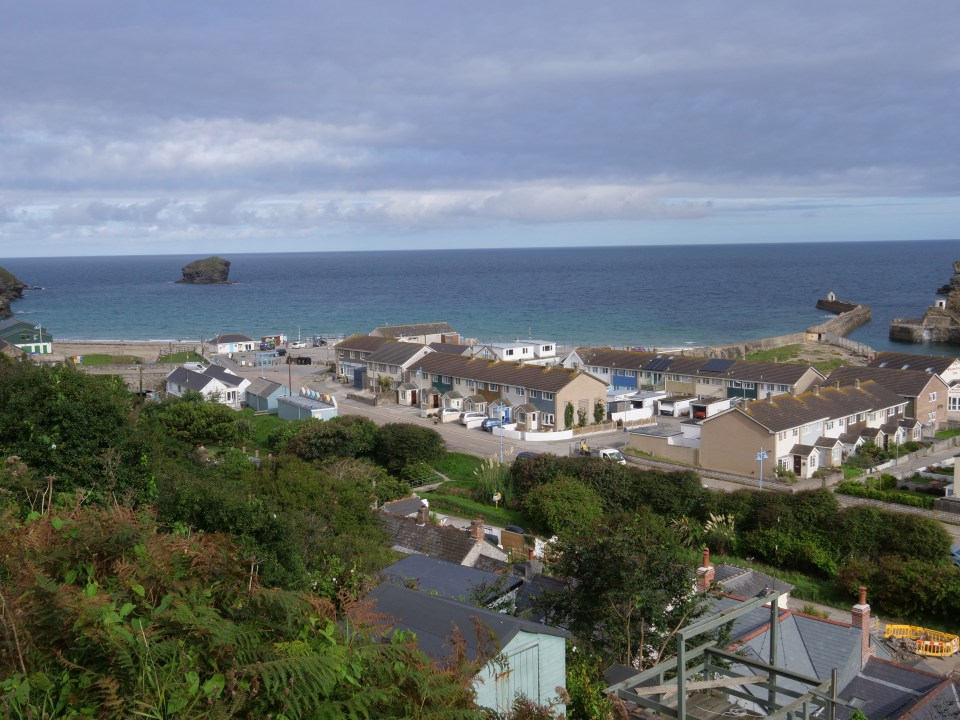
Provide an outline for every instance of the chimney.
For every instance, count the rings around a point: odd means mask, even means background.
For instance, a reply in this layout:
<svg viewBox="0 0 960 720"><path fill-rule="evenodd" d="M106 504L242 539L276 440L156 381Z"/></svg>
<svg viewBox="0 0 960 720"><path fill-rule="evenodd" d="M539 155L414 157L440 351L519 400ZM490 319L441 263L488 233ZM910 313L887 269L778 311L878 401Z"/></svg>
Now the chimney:
<svg viewBox="0 0 960 720"><path fill-rule="evenodd" d="M423 527L429 522L429 500L423 499L417 513L417 525Z"/></svg>
<svg viewBox="0 0 960 720"><path fill-rule="evenodd" d="M773 402L773 393L769 391L768 390L766 398L768 402L772 404Z"/></svg>
<svg viewBox="0 0 960 720"><path fill-rule="evenodd" d="M714 568L710 562L710 555L709 548L705 547L703 553L703 559L702 566L697 569L696 591L700 593L706 593L710 588L714 582L715 572Z"/></svg>
<svg viewBox="0 0 960 720"><path fill-rule="evenodd" d="M485 522L483 518L478 516L473 519L471 523L470 530L471 535L478 544L484 541L484 532Z"/></svg>
<svg viewBox="0 0 960 720"><path fill-rule="evenodd" d="M855 378L855 380L854 385L856 389L860 389L860 380L859 378Z"/></svg>
<svg viewBox="0 0 960 720"><path fill-rule="evenodd" d="M815 396L819 396L820 392L820 387L816 384L812 386L812 391Z"/></svg>
<svg viewBox="0 0 960 720"><path fill-rule="evenodd" d="M870 627L871 623L870 608L866 601L866 586L859 586L859 600L858 604L854 605L851 612L851 618L852 626L861 630L861 667L865 666L873 653L873 649L870 642Z"/></svg>

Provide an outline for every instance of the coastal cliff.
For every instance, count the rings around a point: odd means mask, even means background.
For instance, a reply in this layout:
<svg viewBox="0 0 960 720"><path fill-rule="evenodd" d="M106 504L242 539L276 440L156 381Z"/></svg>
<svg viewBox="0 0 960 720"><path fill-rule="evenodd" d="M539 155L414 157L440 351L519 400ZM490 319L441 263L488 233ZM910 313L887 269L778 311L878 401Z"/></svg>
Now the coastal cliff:
<svg viewBox="0 0 960 720"><path fill-rule="evenodd" d="M937 294L945 295L945 299L937 300L935 305L928 307L922 318L898 318L891 322L889 333L890 340L915 343L934 342L960 344L960 261L953 261L953 275L949 283L936 290Z"/></svg>
<svg viewBox="0 0 960 720"><path fill-rule="evenodd" d="M10 308L12 301L21 298L24 290L29 287L4 268L0 268L0 319L9 318L13 314Z"/></svg>
<svg viewBox="0 0 960 720"><path fill-rule="evenodd" d="M182 278L176 281L179 283L192 284L229 284L229 274L230 262L220 257L213 256L192 262L182 268Z"/></svg>

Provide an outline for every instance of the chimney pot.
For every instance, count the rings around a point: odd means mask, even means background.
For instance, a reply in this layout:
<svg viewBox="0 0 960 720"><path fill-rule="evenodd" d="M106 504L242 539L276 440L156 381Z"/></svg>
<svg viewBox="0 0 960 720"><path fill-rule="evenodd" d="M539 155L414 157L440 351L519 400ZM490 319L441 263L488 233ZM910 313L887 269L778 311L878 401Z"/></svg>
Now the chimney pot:
<svg viewBox="0 0 960 720"><path fill-rule="evenodd" d="M859 605L866 605L866 587L861 585L858 590L859 590Z"/></svg>
<svg viewBox="0 0 960 720"><path fill-rule="evenodd" d="M814 395L819 396L819 393L820 389L819 385L813 385L812 389Z"/></svg>
<svg viewBox="0 0 960 720"><path fill-rule="evenodd" d="M861 386L860 379L858 378L856 378L854 384L856 389L860 389L860 384Z"/></svg>

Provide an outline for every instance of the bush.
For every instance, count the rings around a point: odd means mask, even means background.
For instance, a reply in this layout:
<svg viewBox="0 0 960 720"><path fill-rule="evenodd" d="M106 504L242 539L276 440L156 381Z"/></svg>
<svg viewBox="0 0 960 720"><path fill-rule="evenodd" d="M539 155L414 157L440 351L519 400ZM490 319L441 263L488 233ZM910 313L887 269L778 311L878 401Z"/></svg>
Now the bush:
<svg viewBox="0 0 960 720"><path fill-rule="evenodd" d="M847 495L872 499L926 509L933 509L935 499L903 492L887 491L872 488L855 481L844 481L837 485L836 492Z"/></svg>

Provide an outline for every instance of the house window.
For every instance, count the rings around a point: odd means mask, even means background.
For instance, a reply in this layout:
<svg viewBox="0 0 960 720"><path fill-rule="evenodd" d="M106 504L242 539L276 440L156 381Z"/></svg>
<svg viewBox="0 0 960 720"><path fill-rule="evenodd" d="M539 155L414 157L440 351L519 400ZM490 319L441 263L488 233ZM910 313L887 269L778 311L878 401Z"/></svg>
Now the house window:
<svg viewBox="0 0 960 720"><path fill-rule="evenodd" d="M535 390L531 390L529 396L531 398L538 398L539 396L539 392Z"/></svg>
<svg viewBox="0 0 960 720"><path fill-rule="evenodd" d="M960 410L960 397L948 397L948 409L951 411L955 411Z"/></svg>
<svg viewBox="0 0 960 720"><path fill-rule="evenodd" d="M512 387L504 385L506 386L503 386L503 393L506 394L510 393L511 392L511 388Z"/></svg>
<svg viewBox="0 0 960 720"><path fill-rule="evenodd" d="M351 359L355 359L357 356L357 355L356 351L350 351L350 357Z"/></svg>
<svg viewBox="0 0 960 720"><path fill-rule="evenodd" d="M514 350L512 349L507 349L505 353L506 356L513 356L514 354Z"/></svg>
<svg viewBox="0 0 960 720"><path fill-rule="evenodd" d="M554 414L544 414L544 419L543 421L545 425L551 425L549 426L555 425L555 418Z"/></svg>
<svg viewBox="0 0 960 720"><path fill-rule="evenodd" d="M755 383L751 382L744 382L743 385L744 389L754 389L755 387Z"/></svg>
<svg viewBox="0 0 960 720"><path fill-rule="evenodd" d="M399 367L395 365L391 365L389 369L391 373L396 374L398 373L399 369Z"/></svg>
<svg viewBox="0 0 960 720"><path fill-rule="evenodd" d="M798 428L794 428L792 431L792 436L794 437L798 437L799 435L799 430Z"/></svg>
<svg viewBox="0 0 960 720"><path fill-rule="evenodd" d="M837 420L838 428L843 428L845 424L845 420L844 418L840 418Z"/></svg>
<svg viewBox="0 0 960 720"><path fill-rule="evenodd" d="M442 376L442 382L445 384L451 384L451 377L449 376Z"/></svg>
<svg viewBox="0 0 960 720"><path fill-rule="evenodd" d="M525 389L522 387L517 387L517 395L522 396L526 395L525 394Z"/></svg>
<svg viewBox="0 0 960 720"><path fill-rule="evenodd" d="M931 422L935 422L937 418L937 414L935 410L932 412L928 413L928 420Z"/></svg>
<svg viewBox="0 0 960 720"><path fill-rule="evenodd" d="M847 418L847 424L850 425L855 424L856 420L856 415L852 415Z"/></svg>
<svg viewBox="0 0 960 720"><path fill-rule="evenodd" d="M475 388L476 384L474 380L469 380L469 378L466 382L467 387L470 388Z"/></svg>
<svg viewBox="0 0 960 720"><path fill-rule="evenodd" d="M441 382L441 375L437 374L434 374L432 377L434 382Z"/></svg>
<svg viewBox="0 0 960 720"><path fill-rule="evenodd" d="M788 392L789 390L789 386L785 384L777 385L777 389L781 392Z"/></svg>
<svg viewBox="0 0 960 720"><path fill-rule="evenodd" d="M605 367L601 369L603 375L609 374L609 369Z"/></svg>
<svg viewBox="0 0 960 720"><path fill-rule="evenodd" d="M377 363L377 370L381 372L386 372L386 364L381 363Z"/></svg>
<svg viewBox="0 0 960 720"><path fill-rule="evenodd" d="M930 393L929 394L929 402L935 402L937 398L937 394L936 392L932 392Z"/></svg>
<svg viewBox="0 0 960 720"><path fill-rule="evenodd" d="M887 412L887 416L890 417L895 415L896 413L896 409L894 408L888 408Z"/></svg>
<svg viewBox="0 0 960 720"><path fill-rule="evenodd" d="M834 421L827 421L825 425L825 429L828 430L832 430L834 427Z"/></svg>
<svg viewBox="0 0 960 720"><path fill-rule="evenodd" d="M461 378L457 377L459 378L455 378L454 383L455 385L460 386L462 381L461 382Z"/></svg>
<svg viewBox="0 0 960 720"><path fill-rule="evenodd" d="M785 458L779 458L777 462L779 468L785 470L789 469L788 460Z"/></svg>
<svg viewBox="0 0 960 720"><path fill-rule="evenodd" d="M736 388L741 388L743 387L743 383L739 380L735 380L731 382L731 387Z"/></svg>
<svg viewBox="0 0 960 720"><path fill-rule="evenodd" d="M782 441L786 439L786 434L785 432L781 432L779 433L778 434L778 440Z"/></svg>
<svg viewBox="0 0 960 720"><path fill-rule="evenodd" d="M491 391L496 391L499 389L499 385L497 384L492 383L488 383L488 389Z"/></svg>
<svg viewBox="0 0 960 720"><path fill-rule="evenodd" d="M816 467L817 465L817 455L818 454L814 453L810 456L810 460L809 467L812 469Z"/></svg>
<svg viewBox="0 0 960 720"><path fill-rule="evenodd" d="M554 400L554 393L550 392L543 392L543 399L548 400Z"/></svg>
<svg viewBox="0 0 960 720"><path fill-rule="evenodd" d="M542 348L542 352L552 352L554 348L553 347L552 345L544 345Z"/></svg>
<svg viewBox="0 0 960 720"><path fill-rule="evenodd" d="M870 414L869 412L869 420L871 421L875 421L876 419L876 414L875 412L871 412Z"/></svg>

